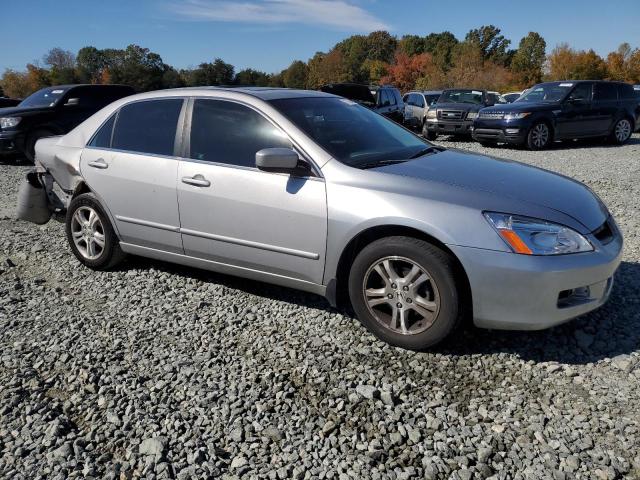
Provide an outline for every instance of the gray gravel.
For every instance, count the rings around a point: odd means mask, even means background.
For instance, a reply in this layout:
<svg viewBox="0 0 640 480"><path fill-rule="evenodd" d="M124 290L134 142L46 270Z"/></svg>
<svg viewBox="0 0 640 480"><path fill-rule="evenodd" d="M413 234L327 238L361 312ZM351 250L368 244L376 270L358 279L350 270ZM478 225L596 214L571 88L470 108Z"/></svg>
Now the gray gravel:
<svg viewBox="0 0 640 480"><path fill-rule="evenodd" d="M52 222L42 228L13 220L13 207L18 184L27 166L0 160L0 478L127 478L412 479L601 479L640 478L640 197L640 136L636 135L625 147L581 144L537 153L444 140L441 144L523 161L572 176L590 185L612 209L626 237L625 255L610 302L600 310L555 329L536 333L490 332L469 328L436 352L420 354L399 350L375 340L352 318L329 307L323 298L266 285L142 259L131 259L118 271L97 274L78 265L65 242L62 225Z"/></svg>

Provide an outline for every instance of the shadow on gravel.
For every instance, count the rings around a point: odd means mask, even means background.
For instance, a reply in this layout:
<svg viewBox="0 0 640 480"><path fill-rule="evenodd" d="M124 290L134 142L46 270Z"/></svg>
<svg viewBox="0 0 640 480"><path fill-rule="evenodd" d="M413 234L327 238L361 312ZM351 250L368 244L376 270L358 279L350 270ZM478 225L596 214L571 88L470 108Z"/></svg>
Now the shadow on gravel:
<svg viewBox="0 0 640 480"><path fill-rule="evenodd" d="M520 332L479 329L468 325L444 344L432 351L447 355L456 356L504 353L517 355L524 360L538 362L556 362L570 364L585 364L630 353L640 349L640 263L623 262L618 270L610 300L599 309L560 326L542 331ZM350 311L333 309L323 297L287 288L269 284L163 262L133 257L119 268L123 270L134 268L144 270L152 267L165 272L244 291L250 294L305 307L318 309L331 313L340 313L356 320Z"/></svg>
<svg viewBox="0 0 640 480"><path fill-rule="evenodd" d="M16 154L0 154L0 165L20 166L24 166L28 165L27 159L20 155Z"/></svg>

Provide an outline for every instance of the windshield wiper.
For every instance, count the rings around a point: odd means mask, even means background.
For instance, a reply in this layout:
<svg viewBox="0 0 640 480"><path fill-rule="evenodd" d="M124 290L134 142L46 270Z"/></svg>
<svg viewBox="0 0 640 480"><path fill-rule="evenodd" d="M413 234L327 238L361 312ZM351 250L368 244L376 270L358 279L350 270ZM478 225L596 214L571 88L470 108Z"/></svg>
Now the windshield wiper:
<svg viewBox="0 0 640 480"><path fill-rule="evenodd" d="M436 147L432 146L429 146L417 152L408 159L415 159L427 154L439 151Z"/></svg>
<svg viewBox="0 0 640 480"><path fill-rule="evenodd" d="M409 160L382 160L367 162L360 164L353 165L355 168L366 169L374 168L384 166L392 165L406 162Z"/></svg>

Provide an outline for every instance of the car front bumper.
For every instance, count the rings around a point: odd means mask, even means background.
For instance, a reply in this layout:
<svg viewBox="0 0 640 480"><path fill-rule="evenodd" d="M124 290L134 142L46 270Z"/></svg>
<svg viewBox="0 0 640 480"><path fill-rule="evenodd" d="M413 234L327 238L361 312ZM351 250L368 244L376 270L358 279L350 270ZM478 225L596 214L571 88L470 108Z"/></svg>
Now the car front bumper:
<svg viewBox="0 0 640 480"><path fill-rule="evenodd" d="M428 119L426 124L428 132L433 132L444 135L467 135L471 134L473 124L473 120L450 120Z"/></svg>
<svg viewBox="0 0 640 480"><path fill-rule="evenodd" d="M18 134L18 132L12 131L0 131L0 153L12 153L18 151L21 143L21 138Z"/></svg>
<svg viewBox="0 0 640 480"><path fill-rule="evenodd" d="M532 256L466 247L449 246L462 264L467 274L471 288L474 322L476 326L483 328L517 330L539 330L557 325L589 312L601 306L607 301L613 285L613 276L621 261L623 238L618 234L609 244L599 246L592 252L553 256Z"/></svg>
<svg viewBox="0 0 640 480"><path fill-rule="evenodd" d="M477 128L474 126L472 133L473 139L480 142L489 141L487 142L505 143L515 145L520 145L524 143L526 135L526 130L519 128L515 128L513 127L505 129L495 128Z"/></svg>

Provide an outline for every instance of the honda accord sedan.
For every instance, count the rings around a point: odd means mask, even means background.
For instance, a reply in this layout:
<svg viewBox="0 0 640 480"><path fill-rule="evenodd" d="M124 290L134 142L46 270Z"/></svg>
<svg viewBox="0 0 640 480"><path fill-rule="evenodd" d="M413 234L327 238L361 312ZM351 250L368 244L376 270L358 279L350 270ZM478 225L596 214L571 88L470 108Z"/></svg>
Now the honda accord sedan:
<svg viewBox="0 0 640 480"><path fill-rule="evenodd" d="M278 284L326 296L332 305L350 304L361 322L380 339L403 348L423 350L445 339L465 317L485 328L529 330L551 327L595 309L607 301L621 256L622 236L606 207L587 186L566 177L518 163L438 148L396 124L350 100L322 92L263 88L198 88L160 91L131 96L109 105L64 136L41 139L36 145L36 167L21 186L18 202L19 218L45 224L52 216L65 219L69 246L81 264L96 270L110 269L128 253Z"/></svg>

